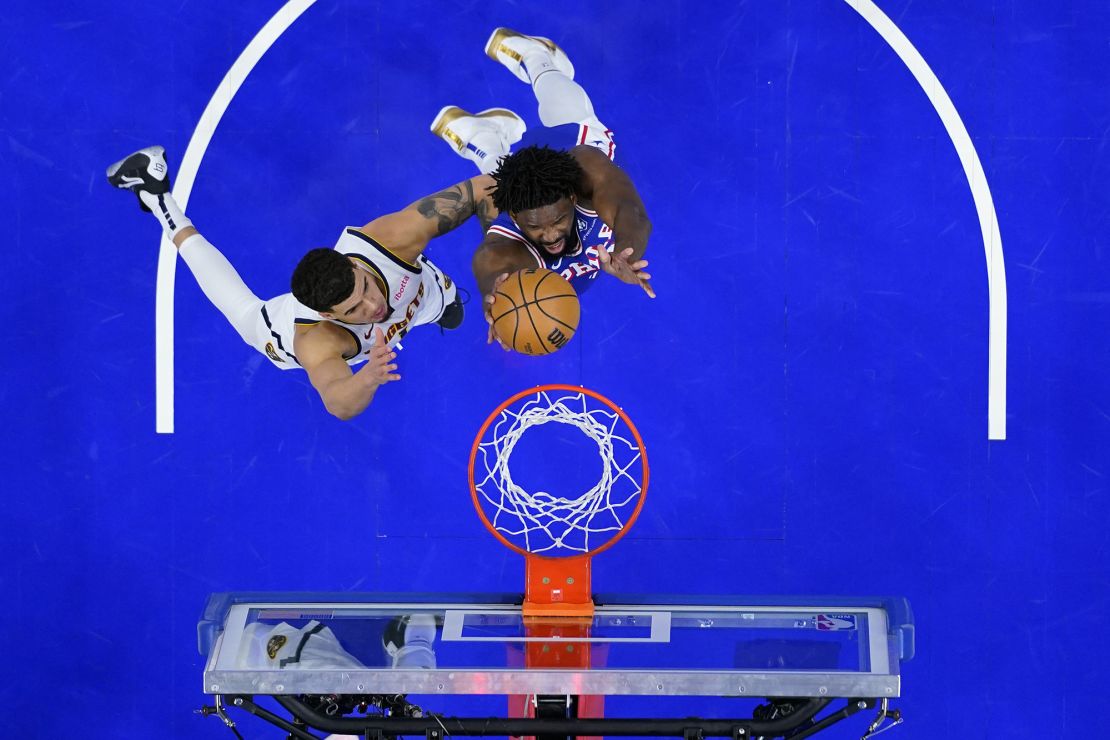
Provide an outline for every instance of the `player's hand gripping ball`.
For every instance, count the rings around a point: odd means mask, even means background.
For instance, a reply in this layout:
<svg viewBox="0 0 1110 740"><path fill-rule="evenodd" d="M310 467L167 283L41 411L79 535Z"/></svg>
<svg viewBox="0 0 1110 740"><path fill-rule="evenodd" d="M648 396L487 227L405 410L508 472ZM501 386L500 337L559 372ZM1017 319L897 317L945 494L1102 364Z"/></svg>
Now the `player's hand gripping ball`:
<svg viewBox="0 0 1110 740"><path fill-rule="evenodd" d="M557 273L543 268L521 270L511 274L496 288L491 313L493 330L502 343L523 354L538 355L551 353L563 347L573 336L579 323L580 307L577 295L573 287Z"/></svg>

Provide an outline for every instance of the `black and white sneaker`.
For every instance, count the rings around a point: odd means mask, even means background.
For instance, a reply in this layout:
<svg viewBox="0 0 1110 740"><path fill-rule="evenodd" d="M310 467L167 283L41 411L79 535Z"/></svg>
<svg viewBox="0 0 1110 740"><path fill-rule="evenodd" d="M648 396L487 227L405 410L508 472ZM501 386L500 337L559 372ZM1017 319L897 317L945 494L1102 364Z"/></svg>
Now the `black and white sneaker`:
<svg viewBox="0 0 1110 740"><path fill-rule="evenodd" d="M464 320L464 305L469 299L469 294L460 286L456 286L456 299L450 304L446 306L440 318L436 323L443 330L452 330L458 328Z"/></svg>
<svg viewBox="0 0 1110 740"><path fill-rule="evenodd" d="M107 177L110 184L115 187L133 192L137 195L141 190L156 195L169 192L171 184L164 148L156 145L138 151L113 164L107 168ZM139 204L143 211L151 211L139 198Z"/></svg>

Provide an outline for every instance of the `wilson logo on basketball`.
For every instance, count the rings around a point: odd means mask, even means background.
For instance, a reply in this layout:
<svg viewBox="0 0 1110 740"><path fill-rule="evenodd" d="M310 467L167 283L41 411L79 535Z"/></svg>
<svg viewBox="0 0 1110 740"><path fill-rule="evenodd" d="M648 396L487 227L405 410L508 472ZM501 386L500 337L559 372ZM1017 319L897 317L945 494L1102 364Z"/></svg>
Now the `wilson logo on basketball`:
<svg viewBox="0 0 1110 740"><path fill-rule="evenodd" d="M555 327L547 336L547 341L557 349L561 348L570 339L559 329Z"/></svg>

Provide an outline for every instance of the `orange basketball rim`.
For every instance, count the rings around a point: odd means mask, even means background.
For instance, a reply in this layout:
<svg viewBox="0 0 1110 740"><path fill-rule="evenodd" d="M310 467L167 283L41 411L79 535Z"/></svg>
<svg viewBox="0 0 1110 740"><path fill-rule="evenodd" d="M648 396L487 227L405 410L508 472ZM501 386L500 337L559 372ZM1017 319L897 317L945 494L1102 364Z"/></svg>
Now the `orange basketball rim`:
<svg viewBox="0 0 1110 740"><path fill-rule="evenodd" d="M649 482L649 467L643 438L627 414L619 406L597 392L580 386L545 384L516 394L501 403L487 418L476 435L469 458L468 478L474 506L485 527L505 546L525 556L526 565L525 616L588 616L592 614L591 557L611 547L632 528L643 506ZM528 492L514 482L507 463L516 443L529 428L552 422L574 425L597 444L602 463L602 479L589 490L572 497Z"/></svg>

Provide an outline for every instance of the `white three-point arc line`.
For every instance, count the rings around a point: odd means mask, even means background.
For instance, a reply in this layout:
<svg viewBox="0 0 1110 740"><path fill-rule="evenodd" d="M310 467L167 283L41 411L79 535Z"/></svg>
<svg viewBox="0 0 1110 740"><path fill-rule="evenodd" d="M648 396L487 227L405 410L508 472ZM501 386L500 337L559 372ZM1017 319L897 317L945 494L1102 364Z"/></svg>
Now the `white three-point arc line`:
<svg viewBox="0 0 1110 740"><path fill-rule="evenodd" d="M245 48L226 74L207 105L191 137L177 174L173 195L183 211L187 209L188 202L202 159L220 121L238 90L254 67L266 52L295 20L314 4L315 0L289 0L264 26ZM163 236L159 253L156 287L155 347L156 351L156 428L157 433L172 433L174 429L174 331L173 300L177 255L173 244Z"/></svg>
<svg viewBox="0 0 1110 740"><path fill-rule="evenodd" d="M1005 440L1006 434L1007 293L1002 242L996 212L985 173L970 136L950 98L933 72L921 55L897 26L870 0L844 0L873 27L895 52L911 72L935 109L953 143L969 184L978 216L985 253L989 295L988 378L988 440Z"/></svg>
<svg viewBox="0 0 1110 740"><path fill-rule="evenodd" d="M988 439L1006 439L1006 366L1007 298L1002 244L995 209L985 174L971 139L951 100L924 59L897 26L870 0L844 0L880 34L912 73L936 110L955 147L969 183L979 219L986 257L989 299ZM203 156L219 122L238 89L264 54L289 26L314 4L315 0L289 0L254 37L226 74L203 113L191 138L179 169L173 195L185 210ZM156 290L156 432L172 433L174 429L173 377L173 295L177 254L172 244L163 237L159 254Z"/></svg>

